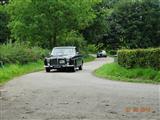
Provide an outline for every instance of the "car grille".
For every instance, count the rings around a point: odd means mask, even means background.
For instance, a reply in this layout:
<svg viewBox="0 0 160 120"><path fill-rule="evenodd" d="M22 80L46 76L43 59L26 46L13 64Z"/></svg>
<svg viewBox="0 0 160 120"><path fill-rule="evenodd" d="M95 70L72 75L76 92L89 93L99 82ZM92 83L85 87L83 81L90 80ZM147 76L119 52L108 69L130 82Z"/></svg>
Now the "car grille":
<svg viewBox="0 0 160 120"><path fill-rule="evenodd" d="M56 59L51 59L50 62L51 65L58 65L58 60Z"/></svg>
<svg viewBox="0 0 160 120"><path fill-rule="evenodd" d="M59 59L55 58L57 59L52 59L50 60L50 64L54 66L61 65L65 65L67 63L66 59ZM64 63L59 62L61 61L64 60Z"/></svg>

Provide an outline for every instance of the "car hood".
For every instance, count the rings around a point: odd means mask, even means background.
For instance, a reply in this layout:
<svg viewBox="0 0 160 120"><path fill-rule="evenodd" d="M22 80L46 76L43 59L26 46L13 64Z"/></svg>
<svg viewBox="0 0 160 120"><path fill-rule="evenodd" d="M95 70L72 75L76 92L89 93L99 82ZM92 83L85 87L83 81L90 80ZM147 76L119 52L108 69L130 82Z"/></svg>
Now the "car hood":
<svg viewBox="0 0 160 120"><path fill-rule="evenodd" d="M57 55L56 56L52 56L48 57L51 59L58 58L62 59L60 58L64 58L68 59L74 57L76 55Z"/></svg>

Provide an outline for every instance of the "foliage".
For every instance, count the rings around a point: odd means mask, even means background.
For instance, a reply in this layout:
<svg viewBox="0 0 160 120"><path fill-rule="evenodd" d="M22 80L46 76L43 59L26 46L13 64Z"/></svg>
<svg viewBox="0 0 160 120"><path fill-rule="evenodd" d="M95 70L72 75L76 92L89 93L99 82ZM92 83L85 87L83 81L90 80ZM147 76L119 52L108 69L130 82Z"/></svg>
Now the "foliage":
<svg viewBox="0 0 160 120"><path fill-rule="evenodd" d="M117 50L109 50L106 52L110 55L117 55Z"/></svg>
<svg viewBox="0 0 160 120"><path fill-rule="evenodd" d="M94 57L90 55L86 55L85 57L84 55L84 62L91 62L95 60L95 57Z"/></svg>
<svg viewBox="0 0 160 120"><path fill-rule="evenodd" d="M160 0L22 0L11 0L8 4L4 5L0 5L0 27L3 29L0 29L0 43L6 43L10 38L10 28L12 34L11 39L15 41L25 41L29 42L32 46L36 45L45 48L53 48L54 46L69 45L76 45L77 47L86 46L86 44L96 44L98 49L102 49L116 50L120 48L137 48L160 47L160 15ZM10 18L9 29L7 26L9 18ZM4 10L6 8L7 8L8 15ZM85 39L84 41L83 36Z"/></svg>
<svg viewBox="0 0 160 120"><path fill-rule="evenodd" d="M160 83L160 71L156 71L156 70L149 68L143 69L145 68L137 68L127 69L118 65L117 63L112 63L110 64L106 64L104 65L100 68L95 71L96 76L106 78L108 79L117 80L131 82L150 83Z"/></svg>
<svg viewBox="0 0 160 120"><path fill-rule="evenodd" d="M5 64L25 64L29 62L34 62L38 60L42 59L47 55L48 51L38 47L29 47L28 45L22 44L9 44L5 45L0 45L0 61L1 61Z"/></svg>
<svg viewBox="0 0 160 120"><path fill-rule="evenodd" d="M97 52L97 48L95 44L88 44L86 50L87 51L90 53L96 53Z"/></svg>
<svg viewBox="0 0 160 120"><path fill-rule="evenodd" d="M3 84L9 80L14 78L15 77L28 73L38 71L43 69L43 62L41 61L36 61L38 62L31 63L25 64L27 65L22 65L14 64L5 66L4 68L0 68L0 84Z"/></svg>
<svg viewBox="0 0 160 120"><path fill-rule="evenodd" d="M9 20L9 16L6 12L4 6L0 5L0 43L4 43L8 41L6 40L8 40L10 35L10 31L8 27L7 27Z"/></svg>
<svg viewBox="0 0 160 120"><path fill-rule="evenodd" d="M160 48L154 48L156 49L150 48L152 49L143 49L127 50L119 50L118 53L118 61L119 65L120 65L127 68L140 67L151 67L156 69L160 69Z"/></svg>
<svg viewBox="0 0 160 120"><path fill-rule="evenodd" d="M106 19L107 23L105 26L106 27L106 31L103 35L102 39L99 40L99 43L103 43L105 45L102 47L106 47L108 49L129 48L140 48L155 47L159 47L160 45L160 23L159 25L160 19L160 1L158 0L133 0L135 1L129 0L120 0L119 2L115 4L113 8L109 9L112 11L107 15Z"/></svg>
<svg viewBox="0 0 160 120"><path fill-rule="evenodd" d="M29 41L33 45L39 45L43 47L53 48L53 46L57 46L60 42L64 43L58 39L62 35L66 34L65 32L69 33L73 31L76 31L81 30L88 26L96 16L95 15L92 9L92 7L100 1L101 0L47 0L22 0L24 1L16 0L12 0L8 6L8 12L11 16L11 20L9 25L11 29L12 33L12 38L13 36L16 40L23 41Z"/></svg>
<svg viewBox="0 0 160 120"><path fill-rule="evenodd" d="M60 34L62 35L57 38L59 42L60 43L56 43L60 46L76 46L78 48L83 48L86 44L83 37L79 32L75 31L67 32L67 31L63 33L64 34Z"/></svg>
<svg viewBox="0 0 160 120"><path fill-rule="evenodd" d="M112 12L113 6L120 0L102 0L102 2L101 2L94 7L94 11L97 17L94 20L92 24L82 31L84 37L87 41L88 43L93 44L98 44L98 42L101 38L102 39L103 36L106 32L107 28L106 26L108 21L106 21L106 17Z"/></svg>

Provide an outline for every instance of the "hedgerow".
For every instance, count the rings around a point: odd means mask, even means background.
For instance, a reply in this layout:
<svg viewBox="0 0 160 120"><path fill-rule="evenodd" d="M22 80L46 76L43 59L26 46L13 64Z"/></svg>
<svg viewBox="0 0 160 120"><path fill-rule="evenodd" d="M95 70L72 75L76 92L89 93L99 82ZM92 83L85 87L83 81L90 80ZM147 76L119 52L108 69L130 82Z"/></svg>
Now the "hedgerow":
<svg viewBox="0 0 160 120"><path fill-rule="evenodd" d="M3 44L5 45L0 45L0 61L2 61L4 65L5 64L25 64L31 62L35 62L39 60L44 58L47 55L48 51L43 49L39 47L29 47L28 45L22 44L6 44L8 45Z"/></svg>
<svg viewBox="0 0 160 120"><path fill-rule="evenodd" d="M122 66L127 68L142 67L146 68L149 67L156 69L160 69L160 48L152 48L148 49L142 49L126 50L128 49L124 50L119 50L118 53L118 64Z"/></svg>

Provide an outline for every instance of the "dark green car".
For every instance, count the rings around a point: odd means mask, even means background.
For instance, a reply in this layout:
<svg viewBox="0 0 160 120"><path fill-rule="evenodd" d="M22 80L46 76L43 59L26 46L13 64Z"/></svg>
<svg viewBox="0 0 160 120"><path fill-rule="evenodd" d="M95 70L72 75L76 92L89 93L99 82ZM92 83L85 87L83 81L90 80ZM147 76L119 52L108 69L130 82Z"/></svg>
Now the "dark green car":
<svg viewBox="0 0 160 120"><path fill-rule="evenodd" d="M68 46L70 47L57 47L53 48L51 55L49 57L45 58L44 63L46 71L46 72L50 72L53 69L57 69L57 70L65 68L69 68L67 69L70 70L74 72L75 72L77 68L80 70L82 70L83 64L83 58L81 54L80 55L76 48L77 47L72 47Z"/></svg>

